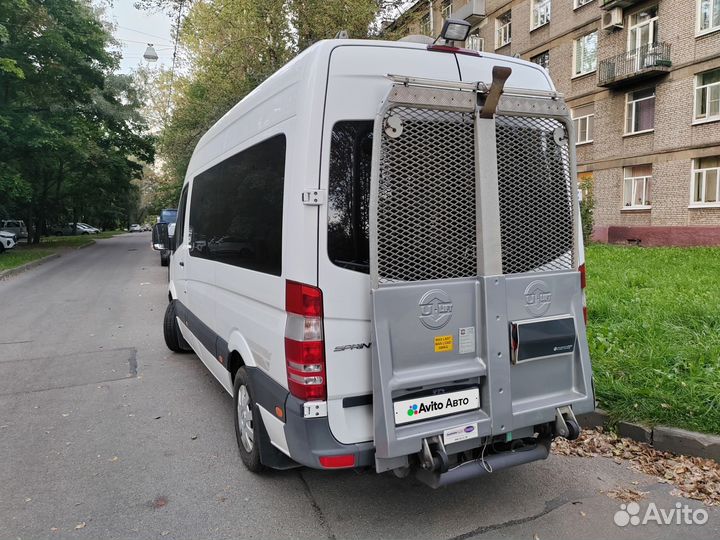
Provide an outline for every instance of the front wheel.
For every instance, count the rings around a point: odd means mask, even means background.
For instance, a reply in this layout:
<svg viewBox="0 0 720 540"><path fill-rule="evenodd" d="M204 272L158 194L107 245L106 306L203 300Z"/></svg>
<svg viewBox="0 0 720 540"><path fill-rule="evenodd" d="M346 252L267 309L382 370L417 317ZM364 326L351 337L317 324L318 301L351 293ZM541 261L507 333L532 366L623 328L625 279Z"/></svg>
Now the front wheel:
<svg viewBox="0 0 720 540"><path fill-rule="evenodd" d="M172 300L168 305L165 315L163 328L165 343L170 350L179 353L188 352L192 349L190 347L181 334L176 317L176 307L175 300Z"/></svg>
<svg viewBox="0 0 720 540"><path fill-rule="evenodd" d="M234 395L235 411L234 416L236 437L242 461L251 472L258 473L265 469L261 462L258 443L259 419L254 406L255 405L252 391L246 369L242 366L236 373L234 388Z"/></svg>

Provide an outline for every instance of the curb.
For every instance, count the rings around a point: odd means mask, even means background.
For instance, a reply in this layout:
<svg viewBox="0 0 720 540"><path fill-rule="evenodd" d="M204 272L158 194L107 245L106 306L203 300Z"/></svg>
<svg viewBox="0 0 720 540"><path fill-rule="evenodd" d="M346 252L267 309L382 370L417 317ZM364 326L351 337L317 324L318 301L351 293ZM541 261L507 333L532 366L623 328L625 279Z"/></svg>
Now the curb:
<svg viewBox="0 0 720 540"><path fill-rule="evenodd" d="M95 244L97 240L93 239L89 239L91 240L89 243L81 245L75 248L77 250L86 248L91 246Z"/></svg>
<svg viewBox="0 0 720 540"><path fill-rule="evenodd" d="M664 426L656 426L652 428L636 423L621 421L616 424L618 435L640 442L646 443L652 446L657 450L682 455L699 457L712 459L720 463L720 436L712 435ZM610 425L611 421L608 413L599 408L593 412L577 416L581 427L588 429Z"/></svg>
<svg viewBox="0 0 720 540"><path fill-rule="evenodd" d="M4 279L23 272L30 269L43 264L53 259L59 258L61 255L58 253L54 253L49 255L31 262L22 265L18 267L6 270L0 272L0 280Z"/></svg>

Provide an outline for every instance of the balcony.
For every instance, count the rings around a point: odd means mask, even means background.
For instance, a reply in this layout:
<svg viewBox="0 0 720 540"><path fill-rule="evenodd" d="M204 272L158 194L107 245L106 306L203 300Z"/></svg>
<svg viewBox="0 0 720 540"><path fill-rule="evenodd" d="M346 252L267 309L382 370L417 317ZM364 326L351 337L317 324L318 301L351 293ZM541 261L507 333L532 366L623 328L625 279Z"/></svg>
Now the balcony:
<svg viewBox="0 0 720 540"><path fill-rule="evenodd" d="M461 19L466 21L473 25L477 24L483 20L486 16L485 7L485 0L470 0L467 4L453 11L452 18L457 19Z"/></svg>
<svg viewBox="0 0 720 540"><path fill-rule="evenodd" d="M598 86L605 87L613 87L664 74L670 70L671 64L670 44L661 42L643 46L643 47L600 61L598 67Z"/></svg>
<svg viewBox="0 0 720 540"><path fill-rule="evenodd" d="M641 2L643 0L601 0L601 8L604 10L609 10L614 8L619 7L625 8Z"/></svg>

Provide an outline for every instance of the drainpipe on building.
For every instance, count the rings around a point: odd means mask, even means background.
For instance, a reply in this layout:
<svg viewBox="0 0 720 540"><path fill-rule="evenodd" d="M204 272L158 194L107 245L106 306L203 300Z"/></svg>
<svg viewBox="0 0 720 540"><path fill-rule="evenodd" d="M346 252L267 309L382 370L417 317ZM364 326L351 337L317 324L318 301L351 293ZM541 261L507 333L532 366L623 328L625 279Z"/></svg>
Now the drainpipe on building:
<svg viewBox="0 0 720 540"><path fill-rule="evenodd" d="M429 20L430 26L431 36L434 36L434 20L433 11L433 0L428 0L429 10Z"/></svg>

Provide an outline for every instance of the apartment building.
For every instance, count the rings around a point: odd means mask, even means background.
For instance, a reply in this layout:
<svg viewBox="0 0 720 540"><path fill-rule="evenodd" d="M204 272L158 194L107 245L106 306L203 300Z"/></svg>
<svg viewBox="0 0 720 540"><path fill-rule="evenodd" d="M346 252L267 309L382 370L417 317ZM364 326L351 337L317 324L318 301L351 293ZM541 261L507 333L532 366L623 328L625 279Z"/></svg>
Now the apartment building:
<svg viewBox="0 0 720 540"><path fill-rule="evenodd" d="M447 17L466 19L473 27L465 48L521 57L537 63L548 69L558 91L563 93L574 117L579 179L591 187L595 203L594 238L599 241L648 245L720 245L720 0L419 0L389 27L389 33L437 35Z"/></svg>

